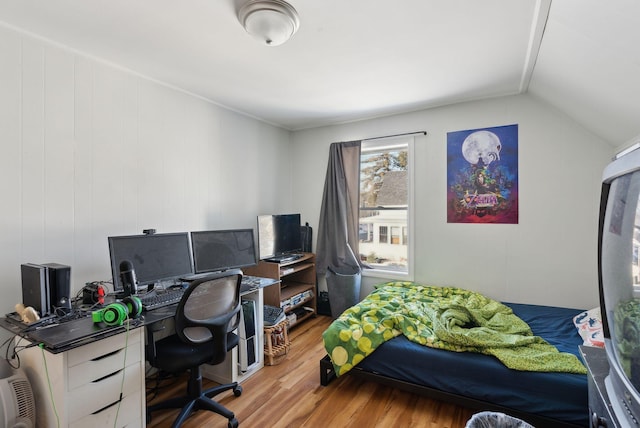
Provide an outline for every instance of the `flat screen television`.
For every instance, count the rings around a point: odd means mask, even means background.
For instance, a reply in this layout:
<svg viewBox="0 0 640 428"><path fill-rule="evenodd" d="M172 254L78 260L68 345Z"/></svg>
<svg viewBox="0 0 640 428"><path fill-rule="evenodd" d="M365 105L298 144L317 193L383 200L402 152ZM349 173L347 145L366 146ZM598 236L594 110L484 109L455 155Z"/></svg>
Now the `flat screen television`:
<svg viewBox="0 0 640 428"><path fill-rule="evenodd" d="M222 271L234 268L240 268L254 265L257 263L253 229L236 229L234 230L221 230L199 231L191 232L191 239L194 263L194 269L196 274L216 271Z"/></svg>
<svg viewBox="0 0 640 428"><path fill-rule="evenodd" d="M167 281L175 281L182 277L193 274L193 266L191 248L188 232L122 236L113 236L108 238L113 282L115 292L120 292L124 290L119 271L121 262L127 260L132 264L137 281L137 286L151 288L157 283Z"/></svg>
<svg viewBox="0 0 640 428"><path fill-rule="evenodd" d="M276 214L272 215L260 215L257 220L258 224L259 257L261 260L268 259L273 259L302 250L301 225L301 218L300 214Z"/></svg>
<svg viewBox="0 0 640 428"><path fill-rule="evenodd" d="M637 426L633 421L640 419L640 264L639 260L640 238L640 148L616 159L604 169L600 211L598 245L598 267L600 302L607 359L610 366L609 374L605 379L605 386L615 414L622 426Z"/></svg>

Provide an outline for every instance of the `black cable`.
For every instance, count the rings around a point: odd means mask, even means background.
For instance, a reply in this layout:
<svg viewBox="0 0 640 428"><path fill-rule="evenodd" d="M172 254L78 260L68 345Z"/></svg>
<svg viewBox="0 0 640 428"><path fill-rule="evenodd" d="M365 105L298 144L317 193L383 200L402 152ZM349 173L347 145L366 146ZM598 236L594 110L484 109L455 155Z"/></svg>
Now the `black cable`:
<svg viewBox="0 0 640 428"><path fill-rule="evenodd" d="M12 362L13 358L9 358L10 356L9 352L11 348L10 344L13 342L14 344L13 351L15 356L15 337L17 336L12 336L5 340L0 347L0 348L6 346L5 355L5 359L11 367L15 369L19 368L18 364L18 367L13 367ZM19 363L19 359L18 362Z"/></svg>

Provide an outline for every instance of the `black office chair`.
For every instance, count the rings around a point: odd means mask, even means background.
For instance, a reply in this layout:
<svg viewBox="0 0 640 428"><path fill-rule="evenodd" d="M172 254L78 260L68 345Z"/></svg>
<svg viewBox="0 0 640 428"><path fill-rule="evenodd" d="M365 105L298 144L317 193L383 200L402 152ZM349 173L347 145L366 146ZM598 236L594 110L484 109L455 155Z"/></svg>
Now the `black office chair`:
<svg viewBox="0 0 640 428"><path fill-rule="evenodd" d="M155 342L155 349L147 356L151 365L164 372L177 373L189 370L187 396L172 398L149 407L147 411L147 421L151 421L151 412L159 409L176 408L182 409L171 427L177 428L195 411L199 409L212 411L228 418L228 428L234 428L239 426L235 414L211 398L224 391L233 390L234 396L241 396L242 388L237 382L216 386L203 391L200 365L205 363L214 365L222 363L225 359L227 352L238 344L238 336L232 332L237 328L240 316L240 301L239 292L243 273L237 269L218 274L214 274L193 282L185 292L178 305L175 317L175 326L176 334Z"/></svg>

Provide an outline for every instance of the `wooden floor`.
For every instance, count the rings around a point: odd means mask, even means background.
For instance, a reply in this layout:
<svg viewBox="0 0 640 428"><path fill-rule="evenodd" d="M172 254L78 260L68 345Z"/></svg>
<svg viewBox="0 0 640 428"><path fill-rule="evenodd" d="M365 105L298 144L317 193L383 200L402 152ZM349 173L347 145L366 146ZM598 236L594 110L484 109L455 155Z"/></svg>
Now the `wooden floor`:
<svg viewBox="0 0 640 428"><path fill-rule="evenodd" d="M331 322L329 317L320 316L308 320L291 330L290 337L292 344L290 354L278 365L265 367L242 383L243 393L239 398L229 392L219 395L217 400L234 412L241 426L246 428L279 427L399 427L462 428L474 411L347 376L336 379L326 387L320 385L319 361L326 353L322 345L322 333ZM184 423L183 428L218 427L227 428L227 420L221 416L210 412L198 411ZM148 404L183 393L186 378L173 381L163 387L155 398L148 397ZM169 428L178 410L156 411L151 421L147 426L151 428ZM151 386L153 382L147 381L147 387Z"/></svg>

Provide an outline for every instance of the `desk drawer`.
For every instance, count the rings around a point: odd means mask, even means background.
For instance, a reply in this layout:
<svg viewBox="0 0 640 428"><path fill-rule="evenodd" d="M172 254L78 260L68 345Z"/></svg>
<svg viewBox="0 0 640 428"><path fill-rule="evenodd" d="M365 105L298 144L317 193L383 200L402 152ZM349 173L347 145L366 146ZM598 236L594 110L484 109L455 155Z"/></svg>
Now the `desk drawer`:
<svg viewBox="0 0 640 428"><path fill-rule="evenodd" d="M71 391L86 384L90 383L123 369L125 366L129 366L133 364L139 365L143 358L141 354L142 351L140 346L129 346L129 348L121 348L114 350L107 354L81 363L68 368L68 390Z"/></svg>
<svg viewBox="0 0 640 428"><path fill-rule="evenodd" d="M106 427L112 428L115 427L119 428L124 427L142 427L141 420L145 419L144 409L141 409L142 391L138 391L123 398L118 408L118 402L93 414L85 416L69 424L69 428Z"/></svg>
<svg viewBox="0 0 640 428"><path fill-rule="evenodd" d="M131 348L141 341L143 328L136 328L129 331L93 342L93 343L69 350L67 354L68 367L72 367L90 360L95 360L105 356L119 349L124 349L127 344Z"/></svg>
<svg viewBox="0 0 640 428"><path fill-rule="evenodd" d="M141 393L140 382L141 377L144 376L142 364L138 363L124 368L124 383L123 380L123 370L118 371L106 377L80 386L69 392L69 421L75 421L99 411L114 403L119 399L121 390L123 398L133 394Z"/></svg>

